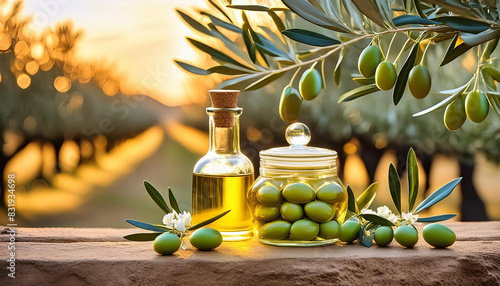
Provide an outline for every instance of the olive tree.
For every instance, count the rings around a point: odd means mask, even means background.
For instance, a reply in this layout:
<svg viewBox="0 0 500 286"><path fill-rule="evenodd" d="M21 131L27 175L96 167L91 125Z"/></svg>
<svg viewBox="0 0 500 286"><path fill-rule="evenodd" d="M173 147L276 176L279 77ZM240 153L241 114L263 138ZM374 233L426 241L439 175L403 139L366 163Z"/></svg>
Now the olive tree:
<svg viewBox="0 0 500 286"><path fill-rule="evenodd" d="M175 60L181 68L191 73L201 75L220 74L225 77L218 87L248 91L253 99L268 86L283 89L279 100L273 100L282 119L288 122L296 120L301 112L314 121L318 129L330 134L341 147L351 136L357 137L369 152L362 152L364 162L373 161L372 167L367 166L371 178L383 151L387 148L406 151L409 145L422 149L420 158L426 170L430 169L431 155L436 152L459 154L462 170L469 165L476 150L483 151L491 161L498 161L498 119L500 96L496 91L496 82L500 74L494 53L500 34L496 1L339 1L282 1L273 5L242 5L226 1L217 3L209 0L210 10L198 10L198 15L190 15L178 10L180 17L203 37L202 41L191 37L186 38L199 52L212 58L217 64L210 67L201 67L185 61ZM364 123L354 125L349 122L350 112L353 108L360 111ZM467 72L462 66L463 58L473 59L473 72ZM379 148L374 148L376 139L382 136L387 143ZM462 187L464 194L477 194L473 186ZM311 101L307 107L302 109L304 101ZM472 169L465 175L471 180ZM468 219L485 219L482 215ZM496 111L488 117L489 109ZM327 128L332 125L337 125L335 129ZM337 94L333 100L330 94Z"/></svg>

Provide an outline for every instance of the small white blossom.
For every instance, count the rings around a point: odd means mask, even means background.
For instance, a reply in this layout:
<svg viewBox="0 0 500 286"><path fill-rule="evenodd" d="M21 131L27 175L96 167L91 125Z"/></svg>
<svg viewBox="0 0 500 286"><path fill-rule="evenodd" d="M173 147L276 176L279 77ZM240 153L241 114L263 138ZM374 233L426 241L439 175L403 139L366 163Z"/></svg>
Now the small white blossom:
<svg viewBox="0 0 500 286"><path fill-rule="evenodd" d="M408 213L403 212L401 218L402 216L403 222L404 224L409 225L414 225L415 223L418 219L418 214Z"/></svg>
<svg viewBox="0 0 500 286"><path fill-rule="evenodd" d="M377 208L377 214L382 217L385 218L393 223L395 223L399 218L398 216L393 213L392 212L386 205Z"/></svg>
<svg viewBox="0 0 500 286"><path fill-rule="evenodd" d="M163 224L170 228L172 228L174 224L175 216L175 210L174 212L166 214L163 218Z"/></svg>
<svg viewBox="0 0 500 286"><path fill-rule="evenodd" d="M174 227L177 231L184 232L186 231L185 223L184 220L177 220L176 225L174 225Z"/></svg>
<svg viewBox="0 0 500 286"><path fill-rule="evenodd" d="M182 215L186 228L187 227L191 226L191 216L189 212L184 211Z"/></svg>

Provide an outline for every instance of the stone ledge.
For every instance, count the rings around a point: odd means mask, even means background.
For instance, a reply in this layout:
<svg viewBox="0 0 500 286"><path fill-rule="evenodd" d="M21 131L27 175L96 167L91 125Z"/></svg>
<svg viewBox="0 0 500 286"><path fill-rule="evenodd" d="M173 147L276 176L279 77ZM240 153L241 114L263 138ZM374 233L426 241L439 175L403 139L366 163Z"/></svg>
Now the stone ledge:
<svg viewBox="0 0 500 286"><path fill-rule="evenodd" d="M461 285L465 284L480 285L500 285L500 222L483 222L479 223L445 223L457 233L458 241L449 249L433 249L421 239L414 249L401 248L395 241L388 247L377 247L365 248L357 243L308 248L275 247L263 245L253 240L242 242L226 242L214 251L179 250L172 256L159 256L153 251L151 242L129 242L120 237L138 229L112 229L24 228L17 229L16 238L19 238L16 251L16 284L23 285L45 284L50 285L185 285L302 285L306 284L321 285L341 284L352 285L380 284L397 285ZM4 257L8 257L7 247L1 247L0 254ZM1 234L0 239L5 242L9 236ZM4 269L0 281L5 281L6 274Z"/></svg>

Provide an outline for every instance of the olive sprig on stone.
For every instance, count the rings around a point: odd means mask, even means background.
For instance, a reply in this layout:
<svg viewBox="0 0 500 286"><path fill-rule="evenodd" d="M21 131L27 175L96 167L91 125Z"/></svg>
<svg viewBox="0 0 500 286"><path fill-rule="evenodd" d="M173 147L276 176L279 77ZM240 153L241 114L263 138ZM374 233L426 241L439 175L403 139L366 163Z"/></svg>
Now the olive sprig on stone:
<svg viewBox="0 0 500 286"><path fill-rule="evenodd" d="M222 237L219 231L211 228L201 228L217 220L227 214L230 210L224 212L205 221L199 223L195 225L191 225L191 214L185 211L181 212L172 190L168 187L168 201L166 201L158 190L152 185L148 181L144 181L144 187L149 195L160 209L165 212L162 225L149 223L128 219L124 220L133 226L154 232L129 234L123 237L131 241L154 241L153 248L156 252L162 255L168 255L173 253L180 248L187 249L187 246L182 238L187 237L190 231L194 231L190 236L190 241L193 246L200 250L210 250L219 246L222 242Z"/></svg>
<svg viewBox="0 0 500 286"><path fill-rule="evenodd" d="M414 225L418 222L431 223L452 219L457 214L447 214L428 217L419 217L420 212L432 206L447 197L460 182L462 178L455 179L446 184L423 200L419 205L415 207L419 184L417 159L414 150L410 149L407 157L408 203L407 213L402 211L401 200L401 183L396 169L391 162L389 169L389 188L397 213L393 213L387 206L379 207L376 213L368 208L376 193L376 185L372 185L355 200L354 193L348 185L348 209L345 222L342 227L341 241L350 243L357 239L365 246L370 247L374 241L380 246L386 246L394 239L403 246L412 247L418 242L418 232ZM456 240L453 231L442 225L433 224L424 227L424 239L431 245L435 247L448 247Z"/></svg>

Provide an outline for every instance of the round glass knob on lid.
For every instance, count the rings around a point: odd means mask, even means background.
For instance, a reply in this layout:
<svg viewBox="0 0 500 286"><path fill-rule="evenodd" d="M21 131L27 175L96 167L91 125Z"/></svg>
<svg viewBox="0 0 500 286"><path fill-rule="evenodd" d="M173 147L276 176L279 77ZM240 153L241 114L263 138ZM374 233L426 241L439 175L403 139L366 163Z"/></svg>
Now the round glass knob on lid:
<svg viewBox="0 0 500 286"><path fill-rule="evenodd" d="M300 146L304 146L308 144L310 140L311 136L310 130L309 129L305 124L298 122L299 123L294 123L289 126L286 130L285 135L287 142L292 146L290 147Z"/></svg>
<svg viewBox="0 0 500 286"><path fill-rule="evenodd" d="M266 150L260 152L261 162L261 167L266 168L282 168L305 169L335 168L337 156L337 152L329 149L313 147L307 146L311 138L311 133L308 127L302 123L298 122L290 125L286 130L285 134L286 140L291 146L274 148Z"/></svg>

